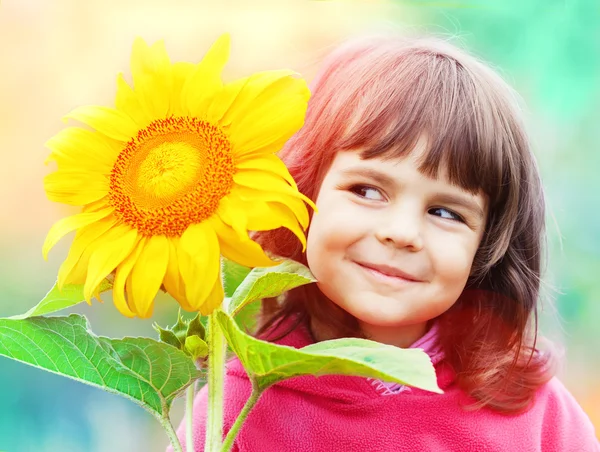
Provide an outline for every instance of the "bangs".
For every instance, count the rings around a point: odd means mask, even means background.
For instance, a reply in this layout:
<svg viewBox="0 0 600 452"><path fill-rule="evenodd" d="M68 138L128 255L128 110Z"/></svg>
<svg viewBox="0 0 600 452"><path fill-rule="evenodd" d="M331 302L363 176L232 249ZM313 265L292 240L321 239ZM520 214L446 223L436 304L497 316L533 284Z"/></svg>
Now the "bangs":
<svg viewBox="0 0 600 452"><path fill-rule="evenodd" d="M502 188L510 181L504 180L506 166L516 146L527 146L520 125L514 123L518 106L513 92L503 83L494 83L499 77L472 57L462 53L459 60L472 59L472 67L468 70L453 57L459 50L438 40L429 43L421 41L418 47L405 46L399 51L397 43L383 41L342 50L337 57L338 64L330 69L336 75L330 80L344 80L343 84L327 86L329 79L325 74L318 89L330 92L333 100L323 107L320 126L331 131L329 147L332 151L362 149L362 157L366 159L377 157L389 159L405 156L413 150L420 139L425 139L426 148L420 169L426 175L437 178L441 169L446 169L450 183L474 193L483 190L493 204L505 197Z"/></svg>

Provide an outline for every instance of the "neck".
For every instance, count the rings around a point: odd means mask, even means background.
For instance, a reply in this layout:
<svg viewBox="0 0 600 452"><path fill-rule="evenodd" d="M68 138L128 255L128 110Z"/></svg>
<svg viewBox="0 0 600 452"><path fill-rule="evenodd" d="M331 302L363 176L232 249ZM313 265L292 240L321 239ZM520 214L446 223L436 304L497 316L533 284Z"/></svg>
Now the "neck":
<svg viewBox="0 0 600 452"><path fill-rule="evenodd" d="M380 326L367 324L359 321L359 324L362 335L356 335L356 337L361 337L384 344L390 345L402 348L408 348L419 339L425 335L431 326L430 322L426 322L404 326ZM310 331L313 337L316 342L327 340L340 338L339 334L329 326L312 318L310 322Z"/></svg>
<svg viewBox="0 0 600 452"><path fill-rule="evenodd" d="M419 339L425 335L428 330L430 325L426 322L411 325L399 326L384 326L367 324L363 322L359 322L362 330L366 338L377 342L402 348L408 348Z"/></svg>

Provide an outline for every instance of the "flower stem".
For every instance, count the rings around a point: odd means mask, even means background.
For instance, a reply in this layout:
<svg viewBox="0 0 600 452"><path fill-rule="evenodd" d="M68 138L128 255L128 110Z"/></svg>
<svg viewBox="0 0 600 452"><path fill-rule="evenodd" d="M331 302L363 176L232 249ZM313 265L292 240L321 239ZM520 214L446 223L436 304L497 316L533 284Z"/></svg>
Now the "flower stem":
<svg viewBox="0 0 600 452"><path fill-rule="evenodd" d="M254 379L251 378L252 384L252 391L250 396L227 435L223 444L222 452L229 452L233 446L236 437L238 432L245 421L249 413L255 405L260 397L263 391L259 389L255 383Z"/></svg>
<svg viewBox="0 0 600 452"><path fill-rule="evenodd" d="M159 421L165 430L173 448L173 452L183 452L181 444L179 440L176 432L169 418L167 417L159 419Z"/></svg>
<svg viewBox="0 0 600 452"><path fill-rule="evenodd" d="M206 432L205 452L217 452L221 450L223 438L223 396L225 365L225 338L218 323L215 310L208 318L208 408Z"/></svg>
<svg viewBox="0 0 600 452"><path fill-rule="evenodd" d="M195 390L195 381L187 387L186 408L186 452L194 452L193 431L193 410Z"/></svg>

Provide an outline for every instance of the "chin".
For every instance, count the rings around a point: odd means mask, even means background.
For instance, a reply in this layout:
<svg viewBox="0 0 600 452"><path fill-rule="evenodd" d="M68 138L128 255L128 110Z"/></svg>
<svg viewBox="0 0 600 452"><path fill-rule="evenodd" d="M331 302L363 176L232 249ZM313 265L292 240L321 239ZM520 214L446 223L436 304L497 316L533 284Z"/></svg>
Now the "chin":
<svg viewBox="0 0 600 452"><path fill-rule="evenodd" d="M383 318L379 316L373 316L363 315L359 317L355 316L359 322L368 325L375 327L386 328L398 328L409 325L413 323L419 323L417 322L410 322L400 317L395 318L391 317L387 317Z"/></svg>
<svg viewBox="0 0 600 452"><path fill-rule="evenodd" d="M397 310L397 309L392 310L386 309L365 309L365 307L361 307L357 309L347 309L342 306L342 308L348 312L358 320L358 321L369 325L381 327L398 327L415 322L410 322L405 313Z"/></svg>

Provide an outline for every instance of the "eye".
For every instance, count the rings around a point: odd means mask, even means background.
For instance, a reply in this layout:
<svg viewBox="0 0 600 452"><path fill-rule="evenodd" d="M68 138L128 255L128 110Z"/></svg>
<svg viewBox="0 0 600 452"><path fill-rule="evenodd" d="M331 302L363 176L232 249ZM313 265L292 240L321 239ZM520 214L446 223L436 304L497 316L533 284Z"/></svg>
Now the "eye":
<svg viewBox="0 0 600 452"><path fill-rule="evenodd" d="M429 210L429 212L433 214L441 217L445 219L448 219L464 223L465 222L463 218L459 215L452 211L445 208L437 207Z"/></svg>
<svg viewBox="0 0 600 452"><path fill-rule="evenodd" d="M348 189L353 193L362 198L375 201L382 201L386 199L379 189L370 186L364 185L353 185Z"/></svg>

